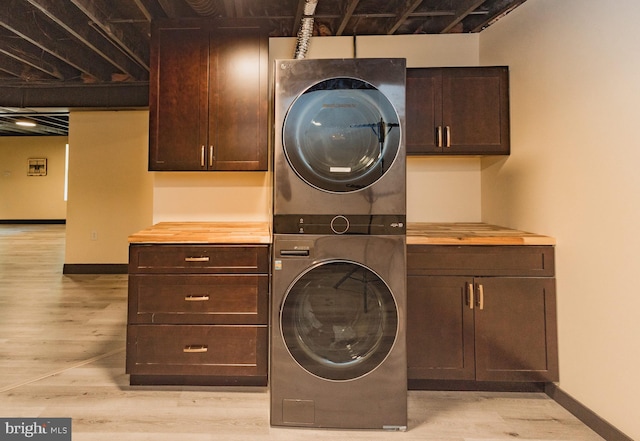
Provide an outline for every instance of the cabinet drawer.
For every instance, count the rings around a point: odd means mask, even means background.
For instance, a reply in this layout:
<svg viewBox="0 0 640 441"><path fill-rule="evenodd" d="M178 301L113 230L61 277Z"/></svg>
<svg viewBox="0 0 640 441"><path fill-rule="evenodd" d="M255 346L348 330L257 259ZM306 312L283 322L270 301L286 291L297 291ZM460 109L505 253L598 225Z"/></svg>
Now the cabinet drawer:
<svg viewBox="0 0 640 441"><path fill-rule="evenodd" d="M129 275L129 323L188 324L268 324L268 275L141 275Z"/></svg>
<svg viewBox="0 0 640 441"><path fill-rule="evenodd" d="M249 246L231 245L168 245L156 244L148 245L131 245L129 259L129 273L260 273L267 274L269 269L269 254L267 245L253 245Z"/></svg>
<svg viewBox="0 0 640 441"><path fill-rule="evenodd" d="M208 326L170 325L130 325L128 329L127 348L127 373L137 375L196 375L219 376L246 376L267 375L267 340L268 328L264 326Z"/></svg>
<svg viewBox="0 0 640 441"><path fill-rule="evenodd" d="M554 277L554 246L493 246L475 245L471 246L437 245L407 245L407 270L409 275L453 275L476 276L519 276Z"/></svg>

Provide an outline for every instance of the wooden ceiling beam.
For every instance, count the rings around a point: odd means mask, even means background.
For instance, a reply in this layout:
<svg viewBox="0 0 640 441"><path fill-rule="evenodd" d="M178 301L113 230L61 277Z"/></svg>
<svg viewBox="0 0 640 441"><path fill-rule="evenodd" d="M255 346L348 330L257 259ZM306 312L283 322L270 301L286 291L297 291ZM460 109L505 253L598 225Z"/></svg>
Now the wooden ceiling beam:
<svg viewBox="0 0 640 441"><path fill-rule="evenodd" d="M70 38L59 40L55 37L60 35L61 30L46 19L39 19L40 13L34 10L29 13L23 5L17 5L16 0L5 0L0 2L0 25L25 40L65 62L86 75L99 81L110 81L112 66L87 47ZM23 11L18 15L16 11Z"/></svg>
<svg viewBox="0 0 640 441"><path fill-rule="evenodd" d="M46 52L23 39L17 38L10 40L7 39L0 39L0 52L26 65L39 70L57 80L74 79L80 76L79 71Z"/></svg>
<svg viewBox="0 0 640 441"><path fill-rule="evenodd" d="M301 21L303 17L304 13L304 9L306 1L304 0L298 0L298 3L294 20L291 32L291 36L297 36L299 30L301 25Z"/></svg>
<svg viewBox="0 0 640 441"><path fill-rule="evenodd" d="M483 4L487 0L462 0L456 9L453 19L439 32L442 34L447 33L451 30L466 17L474 11Z"/></svg>
<svg viewBox="0 0 640 441"><path fill-rule="evenodd" d="M346 26L351 19L355 10L358 5L360 0L349 0L349 1L343 13L342 18L339 25L335 35L338 36L342 35Z"/></svg>
<svg viewBox="0 0 640 441"><path fill-rule="evenodd" d="M405 10L403 10L398 12L397 16L397 20L395 22L386 32L387 35L393 35L397 29L401 27L406 20L414 11L418 6L420 6L423 0L414 0L406 4Z"/></svg>
<svg viewBox="0 0 640 441"><path fill-rule="evenodd" d="M38 69L34 69L32 66L25 64L0 50L0 70L10 75L25 81L51 80L51 79L55 78Z"/></svg>
<svg viewBox="0 0 640 441"><path fill-rule="evenodd" d="M2 104L7 107L30 108L53 108L57 107L68 108L76 107L97 108L143 108L148 106L149 94L149 88L147 83L133 82L125 82L106 84L85 84L62 82L49 82L45 84L21 84L17 86L10 86L0 83L0 95L2 99Z"/></svg>
<svg viewBox="0 0 640 441"><path fill-rule="evenodd" d="M491 25L501 18L505 16L513 10L525 2L527 0L513 0L500 5L501 7L489 11L484 21L476 25L473 29L469 30L471 32L479 32Z"/></svg>
<svg viewBox="0 0 640 441"><path fill-rule="evenodd" d="M86 45L123 73L129 75L132 79L139 80L148 80L148 71L137 64L109 41L99 35L90 25L87 21L85 15L79 10L69 3L56 0L26 0L33 6L44 14L55 23Z"/></svg>
<svg viewBox="0 0 640 441"><path fill-rule="evenodd" d="M164 17L161 15L154 15L153 18L162 18L166 17L172 19L186 17L194 17L197 15L193 9L183 1L177 0L142 0L154 3L157 1L158 5L162 10L164 14ZM149 7L150 12L154 13L154 7Z"/></svg>
<svg viewBox="0 0 640 441"><path fill-rule="evenodd" d="M149 70L149 41L128 27L119 27L109 22L111 16L106 12L111 10L112 6L105 0L70 0L77 7L92 21L115 43L133 59L137 63L147 71Z"/></svg>
<svg viewBox="0 0 640 441"><path fill-rule="evenodd" d="M158 0L132 0L137 7L142 13L145 17L148 22L150 22L154 19L161 18L166 18L168 17L165 11L162 7L158 2Z"/></svg>

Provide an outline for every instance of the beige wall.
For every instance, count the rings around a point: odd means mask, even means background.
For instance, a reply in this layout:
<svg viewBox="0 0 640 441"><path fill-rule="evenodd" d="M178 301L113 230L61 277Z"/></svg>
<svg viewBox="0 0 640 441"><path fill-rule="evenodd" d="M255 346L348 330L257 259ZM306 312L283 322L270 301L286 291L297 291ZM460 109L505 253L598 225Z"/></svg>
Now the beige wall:
<svg viewBox="0 0 640 441"><path fill-rule="evenodd" d="M481 34L480 61L485 64L509 64L511 73L511 111L512 155L506 160L484 160L482 175L482 218L486 221L551 235L557 238L557 275L561 388L634 439L640 439L640 421L638 415L640 388L637 372L640 361L640 321L637 316L640 306L637 284L640 214L640 151L638 137L638 104L640 100L640 29L637 25L640 3L635 0L619 0L614 3L597 0L538 0L525 3L514 12Z"/></svg>
<svg viewBox="0 0 640 441"><path fill-rule="evenodd" d="M56 136L21 137L0 137L0 220L64 220L66 216L66 204L64 197L65 149L68 137ZM47 176L27 176L27 166L29 158L47 158Z"/></svg>
<svg viewBox="0 0 640 441"><path fill-rule="evenodd" d="M152 174L147 172L148 154L148 111L72 111L70 115L69 152L69 180L65 264L89 263L94 264L120 264L128 262L128 236L152 224L152 195L153 183Z"/></svg>

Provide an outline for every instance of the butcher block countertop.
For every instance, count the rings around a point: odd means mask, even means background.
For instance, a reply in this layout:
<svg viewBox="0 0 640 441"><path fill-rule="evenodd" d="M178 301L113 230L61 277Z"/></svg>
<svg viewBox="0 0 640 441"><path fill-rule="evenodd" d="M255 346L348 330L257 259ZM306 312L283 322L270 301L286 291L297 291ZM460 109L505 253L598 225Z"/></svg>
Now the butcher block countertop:
<svg viewBox="0 0 640 441"><path fill-rule="evenodd" d="M271 244L271 232L270 223L264 222L162 222L129 236L129 243L174 243L197 244L215 243L220 244Z"/></svg>
<svg viewBox="0 0 640 441"><path fill-rule="evenodd" d="M269 222L162 222L129 236L129 243L174 243L197 244L215 243L224 244L268 244L272 243L271 228ZM555 245L555 238L483 223L407 223L407 244L412 245Z"/></svg>
<svg viewBox="0 0 640 441"><path fill-rule="evenodd" d="M555 238L483 223L407 223L407 245L416 245L555 245Z"/></svg>

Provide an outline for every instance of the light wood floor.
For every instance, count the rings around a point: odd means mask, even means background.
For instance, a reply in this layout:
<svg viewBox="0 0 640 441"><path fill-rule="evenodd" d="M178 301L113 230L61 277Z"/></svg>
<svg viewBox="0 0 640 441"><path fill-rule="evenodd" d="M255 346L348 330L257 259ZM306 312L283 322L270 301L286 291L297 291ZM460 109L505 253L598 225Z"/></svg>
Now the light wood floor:
<svg viewBox="0 0 640 441"><path fill-rule="evenodd" d="M502 393L410 391L408 396L409 412L409 430L405 432L313 430L303 429L273 428L269 426L268 390L264 388L166 388L130 387L124 371L127 280L125 275L63 275L64 247L64 225L0 225L0 417L72 417L74 441L95 440L151 440L155 441L226 440L344 440L389 440L490 441L524 439L529 440L598 440L602 439L543 393Z"/></svg>

